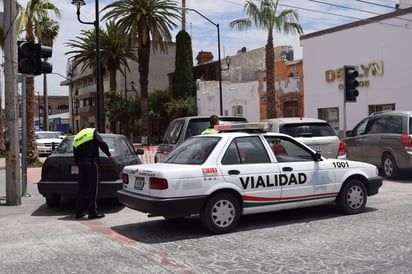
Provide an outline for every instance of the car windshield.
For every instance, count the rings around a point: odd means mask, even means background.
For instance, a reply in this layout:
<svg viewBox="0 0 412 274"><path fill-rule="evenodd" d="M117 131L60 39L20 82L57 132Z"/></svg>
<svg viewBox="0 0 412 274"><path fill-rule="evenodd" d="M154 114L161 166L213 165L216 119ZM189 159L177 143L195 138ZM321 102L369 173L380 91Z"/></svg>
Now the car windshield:
<svg viewBox="0 0 412 274"><path fill-rule="evenodd" d="M54 132L36 132L35 134L35 138L38 139L59 139L59 136Z"/></svg>
<svg viewBox="0 0 412 274"><path fill-rule="evenodd" d="M289 135L293 137L315 137L330 136L334 136L336 135L334 131L330 126L329 124L323 123L298 123L294 124L286 124L281 126L280 129L280 133L288 134Z"/></svg>
<svg viewBox="0 0 412 274"><path fill-rule="evenodd" d="M219 137L192 137L185 142L180 146L168 155L168 157L164 159L163 163L184 164L201 164L206 161L210 154L213 150L221 138Z"/></svg>
<svg viewBox="0 0 412 274"><path fill-rule="evenodd" d="M72 144L74 136L70 136L65 138L56 149L54 153L62 153L60 154L69 153L73 153L73 148ZM102 135L103 140L108 144L109 148L109 150L112 154L120 150L119 146L124 144L123 143L125 142L121 142L121 140L114 138L103 136ZM104 153L99 149L100 154L103 155ZM129 151L131 148L128 147Z"/></svg>

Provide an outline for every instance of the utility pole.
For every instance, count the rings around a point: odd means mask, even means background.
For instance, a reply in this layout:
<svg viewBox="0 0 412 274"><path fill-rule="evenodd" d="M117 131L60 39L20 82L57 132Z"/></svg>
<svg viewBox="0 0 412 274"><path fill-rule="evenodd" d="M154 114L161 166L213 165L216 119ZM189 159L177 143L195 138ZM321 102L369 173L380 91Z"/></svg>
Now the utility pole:
<svg viewBox="0 0 412 274"><path fill-rule="evenodd" d="M20 171L19 136L18 116L17 105L18 107L17 82L17 55L16 53L17 47L15 18L16 18L16 0L12 0L10 1L4 1L4 29L7 30L4 42L4 54L5 58L4 62L5 74L5 105L7 126L8 128L6 134L6 201L7 205L21 205L22 188Z"/></svg>

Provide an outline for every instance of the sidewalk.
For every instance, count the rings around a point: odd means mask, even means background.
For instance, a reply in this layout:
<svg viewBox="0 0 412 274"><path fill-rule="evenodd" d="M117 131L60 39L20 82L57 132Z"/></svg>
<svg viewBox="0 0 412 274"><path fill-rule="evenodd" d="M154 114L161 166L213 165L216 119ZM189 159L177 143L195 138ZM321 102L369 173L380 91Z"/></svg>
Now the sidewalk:
<svg viewBox="0 0 412 274"><path fill-rule="evenodd" d="M38 193L36 183L40 180L41 168L28 168L27 192L29 195L21 197L21 206L7 206L5 193L6 177L4 164L5 160L0 158L0 273L123 273L170 273L178 270L175 265L170 265L161 261L165 254L154 254L146 244L139 243L121 234L117 230L148 220L146 215L124 207L117 202L111 201L99 204L99 210L105 213L106 217L98 220L78 219L73 218L74 202L67 201L57 208L49 208L45 203L45 199Z"/></svg>

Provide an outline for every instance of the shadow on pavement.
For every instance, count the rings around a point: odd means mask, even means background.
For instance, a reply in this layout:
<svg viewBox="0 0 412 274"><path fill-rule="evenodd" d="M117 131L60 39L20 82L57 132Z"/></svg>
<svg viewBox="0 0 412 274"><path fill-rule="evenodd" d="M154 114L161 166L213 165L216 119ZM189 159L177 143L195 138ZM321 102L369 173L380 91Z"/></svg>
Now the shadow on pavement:
<svg viewBox="0 0 412 274"><path fill-rule="evenodd" d="M201 224L199 216L194 216L190 217L170 220L163 219L110 227L111 229L124 236L135 241L150 244L164 243L168 242L200 238L211 236L212 234L205 230ZM274 212L249 215L241 216L239 223L235 231L248 231L287 225L295 223L303 223L342 217L347 215L339 213L336 204L327 205L289 210ZM363 214L377 210L374 208L366 207Z"/></svg>
<svg viewBox="0 0 412 274"><path fill-rule="evenodd" d="M75 209L75 200L70 200L63 200L58 207L48 207L46 203L43 204L34 211L31 215L34 216L59 216L66 215L66 216L58 219L65 220L78 220L73 218ZM104 199L99 201L98 208L100 212L107 213L116 213L121 211L124 207L124 205L120 204L117 199Z"/></svg>

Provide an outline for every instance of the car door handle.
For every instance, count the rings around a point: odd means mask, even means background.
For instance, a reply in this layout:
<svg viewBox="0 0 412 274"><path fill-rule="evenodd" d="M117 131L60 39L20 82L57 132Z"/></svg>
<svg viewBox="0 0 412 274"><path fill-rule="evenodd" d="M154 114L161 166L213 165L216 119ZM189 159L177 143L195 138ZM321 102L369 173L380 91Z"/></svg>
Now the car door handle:
<svg viewBox="0 0 412 274"><path fill-rule="evenodd" d="M240 174L240 171L238 170L229 170L228 173L230 175L236 175Z"/></svg>
<svg viewBox="0 0 412 274"><path fill-rule="evenodd" d="M293 168L291 167L284 167L283 166L282 171L293 171Z"/></svg>

